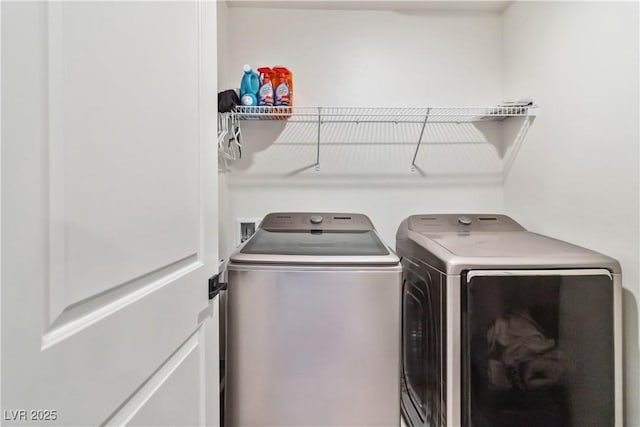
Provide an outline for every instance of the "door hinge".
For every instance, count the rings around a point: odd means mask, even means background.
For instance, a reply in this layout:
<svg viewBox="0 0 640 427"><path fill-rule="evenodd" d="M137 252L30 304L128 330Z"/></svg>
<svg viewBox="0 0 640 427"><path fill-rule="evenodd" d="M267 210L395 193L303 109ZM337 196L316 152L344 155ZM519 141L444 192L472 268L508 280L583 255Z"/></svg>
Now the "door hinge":
<svg viewBox="0 0 640 427"><path fill-rule="evenodd" d="M220 274L216 274L208 279L208 287L209 301L219 294L219 292L227 289L227 282L220 282L219 277L220 279Z"/></svg>

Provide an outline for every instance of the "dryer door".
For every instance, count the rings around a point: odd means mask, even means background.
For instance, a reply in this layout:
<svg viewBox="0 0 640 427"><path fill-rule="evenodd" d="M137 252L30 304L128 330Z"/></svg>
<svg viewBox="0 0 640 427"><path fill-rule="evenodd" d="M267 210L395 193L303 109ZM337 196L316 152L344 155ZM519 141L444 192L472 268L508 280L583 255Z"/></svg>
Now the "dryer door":
<svg viewBox="0 0 640 427"><path fill-rule="evenodd" d="M426 268L421 268L404 258L403 315L402 323L403 337L402 341L403 351L403 387L405 391L404 404L412 425L440 426L443 415L441 373L442 375L442 344L443 340L441 326L442 307L440 277L432 278Z"/></svg>
<svg viewBox="0 0 640 427"><path fill-rule="evenodd" d="M615 372L614 367L614 289L612 276L605 270L573 270L515 271L471 271L466 276L466 290L463 294L463 309L467 313L463 325L463 418L467 427L518 427L608 427L614 425Z"/></svg>

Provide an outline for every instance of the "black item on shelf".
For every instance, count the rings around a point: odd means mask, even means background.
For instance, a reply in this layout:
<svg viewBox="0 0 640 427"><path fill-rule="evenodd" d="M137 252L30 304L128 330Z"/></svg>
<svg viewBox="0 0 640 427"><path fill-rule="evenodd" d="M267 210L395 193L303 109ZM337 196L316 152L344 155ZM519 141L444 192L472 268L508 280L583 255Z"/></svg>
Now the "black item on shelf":
<svg viewBox="0 0 640 427"><path fill-rule="evenodd" d="M231 89L230 90L226 90L218 93L218 112L223 113L232 111L235 106L240 104L240 100L235 90Z"/></svg>

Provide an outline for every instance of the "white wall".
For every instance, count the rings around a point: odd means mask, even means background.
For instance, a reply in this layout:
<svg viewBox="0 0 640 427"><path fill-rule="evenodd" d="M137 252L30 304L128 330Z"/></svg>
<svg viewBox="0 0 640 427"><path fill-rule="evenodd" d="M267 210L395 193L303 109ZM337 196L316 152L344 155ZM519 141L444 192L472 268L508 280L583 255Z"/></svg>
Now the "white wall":
<svg viewBox="0 0 640 427"><path fill-rule="evenodd" d="M228 7L226 1L216 1L217 11L217 58L218 68L217 81L218 91L220 92L228 88L225 82L227 73L228 61ZM228 255L225 250L228 246L227 240L229 235L227 230L230 219L229 218L230 212L227 207L229 203L228 198L227 174L225 173L224 169L218 168L218 198L219 208L218 213L219 217L218 228L218 239L219 257L225 259ZM219 164L221 159L219 155Z"/></svg>
<svg viewBox="0 0 640 427"><path fill-rule="evenodd" d="M588 2L516 2L504 12L504 93L506 97L528 93L540 104L540 112L505 184L504 209L529 229L583 245L617 258L622 263L624 292L625 364L626 426L640 426L639 394L638 303L640 299L639 251L639 86L638 3Z"/></svg>
<svg viewBox="0 0 640 427"><path fill-rule="evenodd" d="M239 86L244 62L256 66L285 65L294 72L295 105L383 106L478 105L493 104L502 100L501 17L497 12L423 11L310 10L229 7L228 12L228 60L222 89ZM419 160L425 174L409 171L419 129L415 127L323 127L322 140L342 144L322 147L320 172L308 167L315 162L316 126L295 125L283 130L281 123L258 123L244 125L243 159L228 176L228 233L232 233L235 217L259 217L276 210L349 211L368 213L388 244L394 245L396 228L403 218L412 213L466 211L500 212L502 208L501 176L496 173L496 147L490 144L462 146L429 146L421 149ZM492 124L482 126L464 125L427 129L424 140L466 141L471 142L494 140L499 133ZM233 242L228 239L227 254L233 249ZM362 144L374 138L376 145ZM399 138L399 144L387 144Z"/></svg>
<svg viewBox="0 0 640 427"><path fill-rule="evenodd" d="M249 63L254 66L283 64L294 72L297 105L409 106L440 105L470 105L501 101L501 16L496 13L433 12L429 11L305 10L231 7L228 14L229 50L226 85L239 88L243 63Z"/></svg>

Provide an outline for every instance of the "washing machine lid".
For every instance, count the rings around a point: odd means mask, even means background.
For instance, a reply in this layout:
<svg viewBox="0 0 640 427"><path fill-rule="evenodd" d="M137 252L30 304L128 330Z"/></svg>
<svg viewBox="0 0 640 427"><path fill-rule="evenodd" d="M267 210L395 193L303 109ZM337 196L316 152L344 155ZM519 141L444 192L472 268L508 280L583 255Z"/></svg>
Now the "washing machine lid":
<svg viewBox="0 0 640 427"><path fill-rule="evenodd" d="M399 252L404 256L410 254L421 257L429 257L431 263L446 274L459 274L463 270L502 267L517 268L588 268L593 267L606 268L615 273L620 273L619 263L614 259L589 249L549 237L527 231L514 220L504 215L466 214L435 214L433 215L413 215L403 221L396 235L396 244ZM412 246L406 244L408 240L416 244Z"/></svg>
<svg viewBox="0 0 640 427"><path fill-rule="evenodd" d="M400 261L380 239L369 218L361 214L323 213L274 213L266 216L256 233L237 251L231 257L231 262L246 263L309 264L361 264L368 265L381 264L385 265L396 264Z"/></svg>

